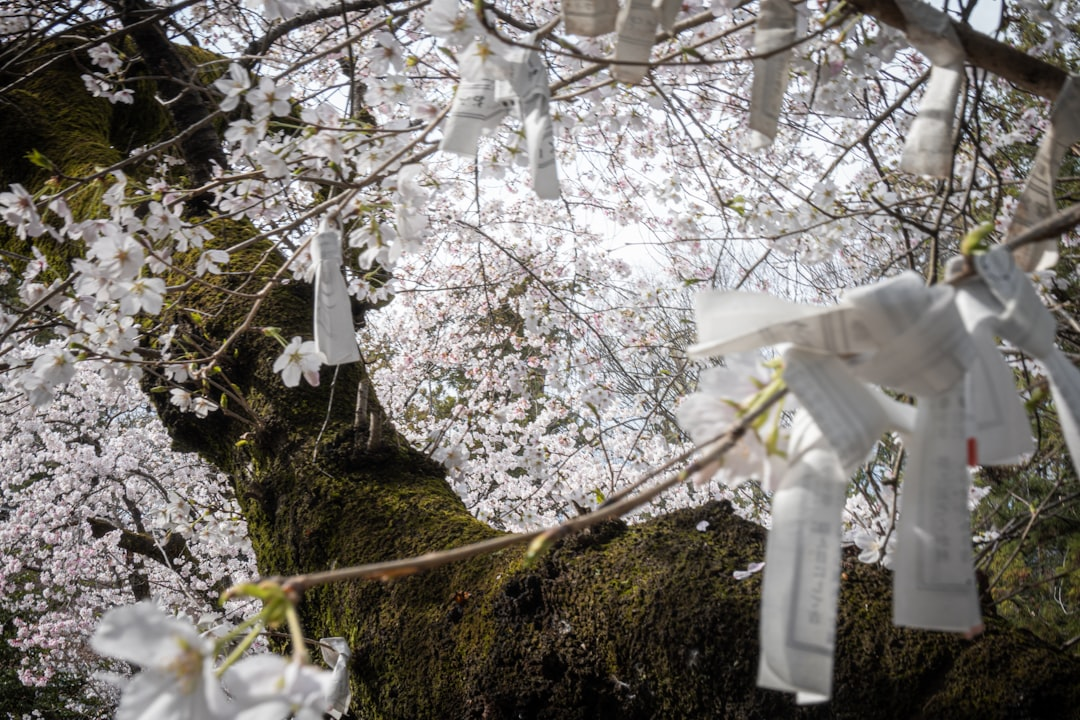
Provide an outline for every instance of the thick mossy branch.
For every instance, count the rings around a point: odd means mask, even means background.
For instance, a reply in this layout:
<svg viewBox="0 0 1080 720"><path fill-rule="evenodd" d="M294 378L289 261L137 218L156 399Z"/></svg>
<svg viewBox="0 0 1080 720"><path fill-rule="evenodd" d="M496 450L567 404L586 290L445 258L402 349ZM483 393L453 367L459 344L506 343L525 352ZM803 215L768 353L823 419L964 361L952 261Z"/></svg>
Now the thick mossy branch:
<svg viewBox="0 0 1080 720"><path fill-rule="evenodd" d="M847 562L841 598L834 701L824 705L798 709L787 696L757 688L759 578L736 582L731 573L763 558L764 530L740 519L718 502L629 527L616 521L563 541L530 567L519 550L509 550L391 582L351 582L310 591L301 607L309 636L342 635L353 647L354 714L364 718L430 720L709 718L950 718L1080 718L1080 662L991 617L987 633L974 640L892 627L890 576L880 569ZM386 428L383 442L368 450L364 427L354 426L356 392L367 382L360 364L324 370L320 387L286 388L271 367L282 347L258 331L260 325L280 326L285 335L311 336L311 295L307 285L281 282L268 293L249 331L236 338L208 383L235 394L245 407L200 420L169 405L165 394L151 394L176 443L204 455L230 476L247 519L262 574L285 575L421 554L490 537L496 532L471 517L445 481L443 470ZM0 178L38 188L48 178L21 159L34 146L72 170L110 162L128 147L135 115L118 124L118 109L86 96L76 62L58 63L7 100L2 118ZM165 321L178 323L185 343L213 349L235 330L249 302L226 291L261 287L281 263L263 246L234 254L226 276L189 286L169 309ZM255 230L240 223L217 221L212 227L222 247L250 237ZM169 125L159 112L145 118L156 130Z"/></svg>

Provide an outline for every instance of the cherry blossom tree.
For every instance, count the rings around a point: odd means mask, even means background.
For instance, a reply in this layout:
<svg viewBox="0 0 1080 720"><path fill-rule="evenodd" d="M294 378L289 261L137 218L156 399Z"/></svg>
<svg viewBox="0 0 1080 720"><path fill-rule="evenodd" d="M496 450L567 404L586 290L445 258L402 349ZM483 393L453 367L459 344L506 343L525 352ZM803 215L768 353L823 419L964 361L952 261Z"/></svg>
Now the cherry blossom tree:
<svg viewBox="0 0 1080 720"><path fill-rule="evenodd" d="M935 283L966 233L988 221L1004 233L1076 53L1075 3L1007 3L988 21L984 6L962 5L945 24L960 46L960 105L947 127L948 166L941 180L904 172L905 146L932 65L906 3L860 1L795 8L627 2L620 21L588 37L570 31L553 3L368 2L91 0L77 3L10 2L0 13L0 198L3 281L0 348L4 394L4 637L21 652L20 680L44 686L115 658L146 668L124 690L120 714L146 710L131 698L157 691L170 718L193 686L201 715L311 712L330 691L327 672L265 656L231 660L215 685L214 653L263 625L247 597L278 603L264 584L244 587L222 611L215 596L249 576L284 577L308 638L343 637L351 651L352 712L379 717L785 717L806 714L785 697L753 687L767 496L743 481L783 454L784 415L767 413L720 466L676 466L668 492L652 504L624 511L625 494L683 459L700 419L743 419L770 378L740 389L690 359L693 293L708 288L764 290L820 305L907 268ZM1048 574L1063 616L1076 609L1069 532L1031 534L1044 516L1068 528L1078 511L1067 464L1049 462L1062 438L1040 365L1016 352L1014 366L1033 409L1040 445L1019 485L995 472L980 476L971 503L991 495L976 531L988 632L976 641L891 627L888 577L906 444L890 435L859 469L844 509L846 543L834 700L818 714L900 717L1058 716L1076 700L1077 659L1015 630L1003 616L1029 578L1010 575L1040 539L1064 565ZM1066 241L1058 267L1038 276L1064 321L1058 343L1073 351L1071 249ZM756 83L770 72L789 79L775 128L762 121ZM756 19L793 11L785 42L768 48ZM80 686L86 715L116 700L104 683ZM484 542L501 548L448 563L427 554ZM363 579L323 584L320 571L367 565ZM682 403L700 380L732 395ZM302 654L295 618L281 615L295 659ZM1068 152L1057 193L1067 202L1074 159ZM131 643L150 637L169 640L134 653ZM507 531L535 531L530 549ZM190 623L140 602L152 598Z"/></svg>

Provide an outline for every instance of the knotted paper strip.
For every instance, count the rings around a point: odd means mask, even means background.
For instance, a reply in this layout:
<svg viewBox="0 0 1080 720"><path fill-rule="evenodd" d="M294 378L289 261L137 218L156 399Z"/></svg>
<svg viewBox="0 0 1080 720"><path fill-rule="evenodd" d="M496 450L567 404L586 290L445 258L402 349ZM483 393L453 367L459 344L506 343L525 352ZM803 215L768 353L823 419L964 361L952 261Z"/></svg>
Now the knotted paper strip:
<svg viewBox="0 0 1080 720"><path fill-rule="evenodd" d="M790 465L772 499L772 528L768 534L762 593L758 686L797 693L799 704L825 702L831 695L836 613L840 576L842 511L845 503L845 476L834 452L825 444L818 427L804 421L793 433L789 455Z"/></svg>
<svg viewBox="0 0 1080 720"><path fill-rule="evenodd" d="M969 465L991 465L1014 464L1034 450L1029 418L1016 389L1016 381L1012 370L996 350L995 336L999 336L998 319L1001 309L982 279L977 278L959 285L956 296L957 308L976 348L975 358L968 371L965 398L966 422ZM957 256L946 264L946 276L951 283L965 269L965 258Z"/></svg>
<svg viewBox="0 0 1080 720"><path fill-rule="evenodd" d="M469 157L476 157L479 137L484 130L492 130L515 108L523 123L534 192L542 199L557 199L560 195L555 155L554 134L550 111L550 93L545 65L537 52L527 48L515 46L503 52L505 63L484 63L489 72L498 72L500 76L462 78L447 118L440 149ZM477 52L470 47L466 52Z"/></svg>
<svg viewBox="0 0 1080 720"><path fill-rule="evenodd" d="M1080 140L1080 81L1070 76L1061 90L1050 119L1050 125L1039 147L1032 170L1019 199L1008 233L1009 240L1056 213L1057 205L1054 190L1060 165L1065 154L1073 144ZM1050 268L1056 263L1058 256L1056 238L1026 245L1015 251L1016 260L1021 269L1028 271Z"/></svg>
<svg viewBox="0 0 1080 720"><path fill-rule="evenodd" d="M1075 468L1080 475L1080 414L1080 372L1055 345L1056 321L1040 299L1032 283L1016 264L1005 248L1000 246L987 253L974 257L975 267L988 292L981 292L980 283L966 282L960 287L975 300L986 305L996 318L995 331L1002 337L1042 363L1048 375L1052 394L1063 432Z"/></svg>
<svg viewBox="0 0 1080 720"><path fill-rule="evenodd" d="M572 34L590 37L595 37L613 31L615 27L616 16L619 10L617 0L563 0L562 11L566 32Z"/></svg>
<svg viewBox="0 0 1080 720"><path fill-rule="evenodd" d="M978 352L956 307L954 290L950 287L921 287L921 298L912 298L918 276L910 275L901 292L883 293L902 288L899 280L859 290L879 305L884 323L875 326L883 343L874 355L857 360L852 369L861 379L917 395L916 422L903 484L903 509L900 516L894 572L894 596L893 619L896 624L922 628L969 632L981 624L976 588L967 502L970 479L966 470L966 417L964 411L965 377Z"/></svg>
<svg viewBox="0 0 1080 720"><path fill-rule="evenodd" d="M1015 464L1034 450L1029 418L1016 389L1016 381L1012 371L997 350L993 334L983 323L971 324L965 308L965 293L958 292L957 303L977 349L975 360L969 368L965 392L966 426L968 442L968 465L1004 465Z"/></svg>
<svg viewBox="0 0 1080 720"><path fill-rule="evenodd" d="M798 12L790 0L763 0L755 27L754 54L759 55L774 53L766 57L755 58L753 62L753 79L749 125L751 130L750 147L755 150L771 145L777 132L778 120L789 77L788 68L792 52L790 48L796 37Z"/></svg>
<svg viewBox="0 0 1080 720"><path fill-rule="evenodd" d="M341 232L324 219L312 241L311 248L312 259L315 270L314 278L315 286L314 337L316 348L326 356L326 365L339 365L358 361L360 357L355 335L350 299L341 269L342 263Z"/></svg>
<svg viewBox="0 0 1080 720"><path fill-rule="evenodd" d="M904 506L898 535L895 619L900 624L936 629L969 631L981 624L974 575L967 501L970 480L966 470L965 378L981 352L996 354L996 347L975 344L957 309L955 291L948 287L927 288L919 276L910 273L848 293L835 308L805 307L766 296L743 293L708 293L698 300L700 342L690 350L695 355L716 355L783 341L801 346L785 350L785 381L803 405L792 439L793 457L802 459L804 449L813 448L780 482L767 556L768 579L763 589L762 644L759 684L797 692L800 703L828 699L831 684L833 614L817 625L820 611L834 612L839 573L840 511L832 512L825 477L836 487L842 509L847 476L863 461L884 430L893 429L911 437L911 456L904 481ZM913 411L866 386L867 381L918 395L918 409ZM823 593L793 592L805 576L823 581ZM819 558L804 556L807 546L836 559L828 572L814 564ZM982 393L986 372L976 376L973 392ZM786 496L781 491L790 485L801 490Z"/></svg>
<svg viewBox="0 0 1080 720"><path fill-rule="evenodd" d="M443 137L440 143L440 150L471 157L476 157L479 136L485 130L493 130L509 112L507 105L495 99L495 78L483 78L485 79L460 82L445 123Z"/></svg>
<svg viewBox="0 0 1080 720"><path fill-rule="evenodd" d="M332 688L327 698L330 708L327 713L337 720L348 712L351 696L348 664L351 657L351 652L347 641L341 637L329 637L320 639L322 658L332 670Z"/></svg>
<svg viewBox="0 0 1080 720"><path fill-rule="evenodd" d="M617 17L615 46L611 74L617 80L631 84L637 84L646 74L659 21L657 9L653 6L653 0L626 0ZM638 63L633 65L621 64L627 62Z"/></svg>
<svg viewBox="0 0 1080 720"><path fill-rule="evenodd" d="M953 128L959 94L963 79L965 53L948 15L918 0L896 0L906 20L908 40L932 62L930 77L915 120L909 129L899 168L907 172L934 177L948 177L952 164Z"/></svg>
<svg viewBox="0 0 1080 720"><path fill-rule="evenodd" d="M508 83L515 96L511 101L517 104L524 127L534 191L541 199L558 199L560 195L555 156L554 134L550 111L550 91L547 75L547 70L539 53L526 48L516 47L510 52L511 74ZM496 84L497 95L502 84Z"/></svg>
<svg viewBox="0 0 1080 720"><path fill-rule="evenodd" d="M653 6L657 13L660 25L669 35L673 33L676 19L682 7L682 0L653 0Z"/></svg>
<svg viewBox="0 0 1080 720"><path fill-rule="evenodd" d="M966 468L965 438L964 385L959 384L940 393L919 398L915 433L903 482L903 507L900 517L894 569L893 621L896 625L968 633L977 632L982 623L974 571L968 500L970 481Z"/></svg>
<svg viewBox="0 0 1080 720"><path fill-rule="evenodd" d="M773 525L768 537L762 595L761 651L758 678L759 686L795 692L799 704L827 701L831 695L836 609L839 586L842 522L847 480L891 422L883 405L897 403L857 382L840 358L827 354L791 348L784 352L784 380L804 405L796 414L788 451L790 464L773 497Z"/></svg>

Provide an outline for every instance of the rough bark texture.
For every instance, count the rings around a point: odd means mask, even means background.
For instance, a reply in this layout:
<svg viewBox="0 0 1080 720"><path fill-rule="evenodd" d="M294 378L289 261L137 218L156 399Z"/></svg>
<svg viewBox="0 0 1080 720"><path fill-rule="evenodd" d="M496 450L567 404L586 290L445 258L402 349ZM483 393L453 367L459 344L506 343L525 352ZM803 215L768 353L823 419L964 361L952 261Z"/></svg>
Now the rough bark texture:
<svg viewBox="0 0 1080 720"><path fill-rule="evenodd" d="M633 526L610 522L560 544L532 567L524 565L521 550L505 551L391 583L357 582L311 591L301 607L309 636L344 635L354 649L354 716L364 718L514 720L521 718L1009 718L1080 718L1080 662L990 616L986 634L970 642L942 634L896 629L890 623L890 576L879 569L848 562L839 617L835 699L826 705L799 709L785 695L756 689L759 580L734 581L732 572L763 556L763 529L738 519L723 504L713 503ZM320 388L286 389L270 368L281 347L254 330L242 336L228 354L222 373L260 419L255 426L216 413L202 422L153 397L178 446L199 452L231 477L249 524L261 573L281 575L413 555L491 537L495 531L472 518L444 480L442 470L386 428L381 444L368 451L365 426L353 427L355 391L364 378L360 365L341 367L330 408L330 372ZM87 97L72 62L55 63L7 97L0 118L0 180L38 186L47 179L22 159L31 147L40 150L72 177L92 172L170 124L151 99L127 109ZM216 314L172 317L189 337L219 341L230 333L245 308L206 288L190 291L180 306L218 309ZM289 283L274 290L254 323L280 326L286 336L311 333L309 288ZM251 231L241 225L221 222L214 226L226 244ZM232 271L252 266L263 250L255 247L232 258ZM313 459L314 441L327 419L317 460ZM1 237L7 249L20 249L9 232ZM710 521L707 533L694 529L700 520ZM57 257L73 249L54 248Z"/></svg>

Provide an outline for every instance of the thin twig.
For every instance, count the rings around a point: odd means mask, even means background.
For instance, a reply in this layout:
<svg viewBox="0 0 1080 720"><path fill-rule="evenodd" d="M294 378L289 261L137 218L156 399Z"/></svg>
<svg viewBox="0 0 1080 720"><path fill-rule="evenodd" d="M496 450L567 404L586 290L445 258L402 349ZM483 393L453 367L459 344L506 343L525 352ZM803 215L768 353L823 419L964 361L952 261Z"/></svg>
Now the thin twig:
<svg viewBox="0 0 1080 720"><path fill-rule="evenodd" d="M416 557L368 564L282 578L268 578L293 592L300 593L308 589L326 584L359 579L387 580L411 575L459 561L540 539L550 542L607 520L620 517L648 503L668 489L713 466L736 444L746 430L787 393L784 387L767 398L751 412L729 427L713 442L708 444L709 451L690 464L678 473L633 497L625 497L617 502L602 506L593 512L572 518L550 528L530 532L500 536L449 550L433 552ZM667 467L649 473L647 477L654 478L663 473Z"/></svg>

